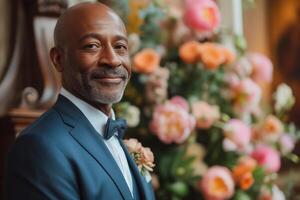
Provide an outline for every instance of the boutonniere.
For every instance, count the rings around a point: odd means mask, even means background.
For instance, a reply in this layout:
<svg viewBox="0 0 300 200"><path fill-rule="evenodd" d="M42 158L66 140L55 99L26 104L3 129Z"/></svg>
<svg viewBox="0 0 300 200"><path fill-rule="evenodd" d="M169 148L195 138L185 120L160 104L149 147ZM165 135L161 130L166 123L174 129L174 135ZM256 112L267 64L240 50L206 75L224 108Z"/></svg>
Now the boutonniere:
<svg viewBox="0 0 300 200"><path fill-rule="evenodd" d="M125 140L124 141L125 145L126 145L129 152L133 158L139 170L144 177L145 175L145 177L148 183L151 179L150 171L151 172L152 172L155 165L154 162L154 156L150 148L144 147L142 145L137 139L131 138L133 139Z"/></svg>

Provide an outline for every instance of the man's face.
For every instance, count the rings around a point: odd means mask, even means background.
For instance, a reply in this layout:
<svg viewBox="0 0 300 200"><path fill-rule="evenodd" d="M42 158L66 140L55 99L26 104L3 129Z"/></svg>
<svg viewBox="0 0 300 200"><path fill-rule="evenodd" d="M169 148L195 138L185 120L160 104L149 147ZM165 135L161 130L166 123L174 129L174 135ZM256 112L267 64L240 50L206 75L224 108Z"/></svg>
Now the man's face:
<svg viewBox="0 0 300 200"><path fill-rule="evenodd" d="M62 64L64 69L62 72L63 86L74 94L84 99L94 103L109 104L118 102L122 97L127 83L131 74L131 70L126 32L123 24L119 18L114 13L108 12L98 11L94 9L74 16L70 28L66 32L64 40L65 40L63 62Z"/></svg>

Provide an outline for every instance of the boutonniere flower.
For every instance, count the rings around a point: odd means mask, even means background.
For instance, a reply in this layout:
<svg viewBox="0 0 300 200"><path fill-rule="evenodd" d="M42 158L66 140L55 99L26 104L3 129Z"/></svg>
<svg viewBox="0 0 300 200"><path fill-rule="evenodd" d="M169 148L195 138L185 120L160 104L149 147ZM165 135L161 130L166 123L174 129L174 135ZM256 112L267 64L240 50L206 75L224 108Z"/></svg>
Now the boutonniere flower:
<svg viewBox="0 0 300 200"><path fill-rule="evenodd" d="M151 180L151 177L150 172L152 172L155 165L154 162L154 156L150 148L144 147L142 145L137 139L131 138L133 139L125 140L124 141L124 142L127 147L129 152L133 158L138 168L142 175L146 177L147 181Z"/></svg>

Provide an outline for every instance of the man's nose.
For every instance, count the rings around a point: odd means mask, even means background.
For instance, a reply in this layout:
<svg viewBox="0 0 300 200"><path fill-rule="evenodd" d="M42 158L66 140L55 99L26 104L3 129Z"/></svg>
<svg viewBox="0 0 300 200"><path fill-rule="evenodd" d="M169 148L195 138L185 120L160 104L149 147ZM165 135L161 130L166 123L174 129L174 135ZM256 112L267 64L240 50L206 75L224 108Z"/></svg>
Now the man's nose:
<svg viewBox="0 0 300 200"><path fill-rule="evenodd" d="M100 53L99 58L99 63L98 61L99 66L103 65L115 68L121 65L121 61L119 57L112 46L108 46Z"/></svg>

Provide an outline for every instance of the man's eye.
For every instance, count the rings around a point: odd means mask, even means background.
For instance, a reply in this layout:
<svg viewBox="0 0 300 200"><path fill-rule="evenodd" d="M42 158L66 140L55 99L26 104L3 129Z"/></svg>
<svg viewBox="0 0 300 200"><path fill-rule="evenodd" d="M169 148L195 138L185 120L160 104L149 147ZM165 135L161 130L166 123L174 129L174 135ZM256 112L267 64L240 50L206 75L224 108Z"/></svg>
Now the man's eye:
<svg viewBox="0 0 300 200"><path fill-rule="evenodd" d="M128 47L127 46L122 44L123 45L117 45L116 44L115 49L122 51L127 51Z"/></svg>
<svg viewBox="0 0 300 200"><path fill-rule="evenodd" d="M88 44L84 46L84 49L97 49L101 46L100 45L92 43L93 44Z"/></svg>

